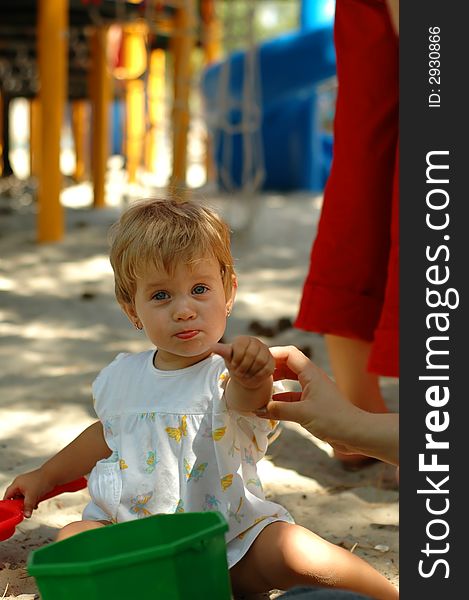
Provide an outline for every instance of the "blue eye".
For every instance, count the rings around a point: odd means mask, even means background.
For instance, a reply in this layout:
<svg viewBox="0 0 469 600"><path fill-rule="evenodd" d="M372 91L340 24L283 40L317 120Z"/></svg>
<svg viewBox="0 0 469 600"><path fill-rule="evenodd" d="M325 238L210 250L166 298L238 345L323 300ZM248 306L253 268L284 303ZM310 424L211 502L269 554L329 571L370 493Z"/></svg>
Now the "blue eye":
<svg viewBox="0 0 469 600"><path fill-rule="evenodd" d="M157 291L152 297L152 299L157 300L164 300L168 298L169 298L169 294L167 292L163 291Z"/></svg>
<svg viewBox="0 0 469 600"><path fill-rule="evenodd" d="M197 285L193 288L192 293L198 295L205 293L208 289L207 286L200 284L198 285Z"/></svg>

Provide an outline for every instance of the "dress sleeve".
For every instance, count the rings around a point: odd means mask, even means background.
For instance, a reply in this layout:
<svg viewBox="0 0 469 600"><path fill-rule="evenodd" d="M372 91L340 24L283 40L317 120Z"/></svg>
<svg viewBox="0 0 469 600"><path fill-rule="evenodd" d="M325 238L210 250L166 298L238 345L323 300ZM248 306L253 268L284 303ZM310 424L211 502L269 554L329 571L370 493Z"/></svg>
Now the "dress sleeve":
<svg viewBox="0 0 469 600"><path fill-rule="evenodd" d="M236 431L235 439L237 440L242 456L246 456L250 460L257 462L264 457L271 438L278 425L278 421L261 418L250 412L241 412L229 409L226 403L225 397L223 392L220 401L229 418L231 425ZM284 386L279 382L274 382L273 389L273 393L284 391ZM227 370L225 376L220 378L220 387L224 390L228 376Z"/></svg>
<svg viewBox="0 0 469 600"><path fill-rule="evenodd" d="M255 461L258 462L265 454L271 438L279 425L278 421L259 417L253 413L236 413L238 416L237 425L245 434L249 439ZM282 392L285 388L281 382L274 382L272 394Z"/></svg>
<svg viewBox="0 0 469 600"><path fill-rule="evenodd" d="M98 418L102 420L107 407L107 401L109 398L109 390L115 379L115 371L116 367L119 368L118 364L124 357L128 355L127 353L119 353L111 363L101 370L92 385L93 405Z"/></svg>

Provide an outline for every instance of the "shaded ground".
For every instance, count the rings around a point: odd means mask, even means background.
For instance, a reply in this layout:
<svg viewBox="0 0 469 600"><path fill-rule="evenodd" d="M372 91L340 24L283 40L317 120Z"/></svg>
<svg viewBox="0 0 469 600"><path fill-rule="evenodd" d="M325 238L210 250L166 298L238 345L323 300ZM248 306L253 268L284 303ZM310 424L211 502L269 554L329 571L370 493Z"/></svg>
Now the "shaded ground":
<svg viewBox="0 0 469 600"><path fill-rule="evenodd" d="M140 351L149 347L142 334L131 328L114 299L111 269L107 259L106 229L119 215L119 207L99 211L67 209L67 235L62 243L38 246L35 242L35 214L30 207L19 209L0 199L0 359L2 367L0 385L0 495L16 474L35 467L68 442L94 419L90 391L93 378L119 351ZM398 585L398 493L395 488L393 469L378 463L358 473L345 472L330 456L330 449L293 424L287 422L260 467L267 494L288 508L298 523L362 556ZM305 195L279 196L271 195L248 199L208 199L209 204L219 209L234 229L233 248L240 284L236 305L225 336L226 342L236 334L252 333L253 320L269 345L293 344L308 348L318 364L328 370L322 337L288 328L278 333L278 319L295 317L320 207L320 199ZM45 502L29 521L21 523L14 538L0 543L0 596L33 598L37 591L35 583L23 567L30 551L53 539L57 528L79 517L87 498L87 492L77 492ZM398 411L398 388L395 380L384 379L383 392L392 410Z"/></svg>

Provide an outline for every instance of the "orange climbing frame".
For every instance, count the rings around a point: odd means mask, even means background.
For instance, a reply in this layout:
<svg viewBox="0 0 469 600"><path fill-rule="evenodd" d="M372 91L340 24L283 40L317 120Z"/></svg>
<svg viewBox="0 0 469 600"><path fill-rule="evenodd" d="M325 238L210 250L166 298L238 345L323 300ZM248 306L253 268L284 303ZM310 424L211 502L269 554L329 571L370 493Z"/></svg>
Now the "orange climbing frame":
<svg viewBox="0 0 469 600"><path fill-rule="evenodd" d="M62 177L60 167L60 140L66 95L68 48L67 40L68 18L68 0L38 0L38 66L41 85L39 95L41 116L40 121L40 138L38 164L38 242L52 242L62 239L64 230L64 212L60 202L60 193L62 185Z"/></svg>
<svg viewBox="0 0 469 600"><path fill-rule="evenodd" d="M195 0L186 0L176 11L172 44L174 59L174 95L172 115L172 143L173 153L172 162L173 166L169 192L177 197L181 195L185 189L187 161L187 141L190 117L189 106L189 98L191 69L190 58L195 45L195 31L196 21L195 16L196 4Z"/></svg>
<svg viewBox="0 0 469 600"><path fill-rule="evenodd" d="M91 134L92 150L91 168L93 184L93 200L95 209L105 207L105 183L107 163L109 152L109 110L111 94L111 78L107 63L106 49L107 43L107 26L97 27L93 32L91 40L91 47L92 65L90 73L90 93L92 108L92 130Z"/></svg>

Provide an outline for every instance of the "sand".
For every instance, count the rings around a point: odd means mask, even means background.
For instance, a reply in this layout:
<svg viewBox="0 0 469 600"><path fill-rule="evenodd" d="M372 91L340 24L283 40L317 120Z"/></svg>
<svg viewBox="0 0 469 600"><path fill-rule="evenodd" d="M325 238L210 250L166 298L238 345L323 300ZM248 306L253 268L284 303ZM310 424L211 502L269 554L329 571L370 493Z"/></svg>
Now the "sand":
<svg viewBox="0 0 469 600"><path fill-rule="evenodd" d="M61 243L37 245L35 204L24 206L16 199L0 196L0 315L1 319L0 442L0 496L15 475L36 467L70 441L94 419L90 390L94 377L119 351L141 351L149 347L142 334L132 329L113 298L112 271L107 260L106 230L119 214L120 205L98 211L66 208L67 233ZM398 586L398 492L393 468L379 462L358 472L346 472L331 456L331 449L292 423L285 423L259 468L267 495L287 507L297 522L333 542L356 552ZM317 363L329 371L322 337L288 328L278 333L278 320L295 318L322 199L304 193L286 196L266 195L242 199L210 196L209 203L221 211L234 230L233 245L239 279L238 297L224 340L229 341L235 334L252 333L254 320L261 338L270 345L292 344L308 348ZM34 580L25 569L28 553L54 539L58 528L79 517L89 495L84 491L64 495L42 503L31 519L21 522L12 538L0 543L0 597L28 600L40 597ZM390 409L398 412L398 385L395 379L382 379L383 392Z"/></svg>

